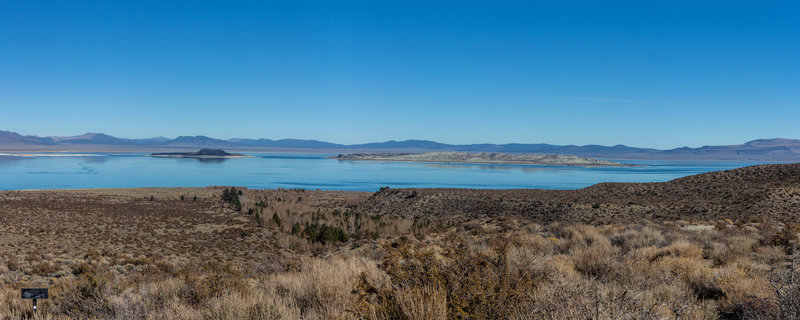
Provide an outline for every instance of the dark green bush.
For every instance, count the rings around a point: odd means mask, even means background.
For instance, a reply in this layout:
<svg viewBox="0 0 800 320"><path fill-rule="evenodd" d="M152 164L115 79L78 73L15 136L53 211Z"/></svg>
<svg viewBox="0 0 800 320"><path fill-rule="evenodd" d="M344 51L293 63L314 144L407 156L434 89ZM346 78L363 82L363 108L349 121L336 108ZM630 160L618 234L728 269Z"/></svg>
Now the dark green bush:
<svg viewBox="0 0 800 320"><path fill-rule="evenodd" d="M229 188L225 188L222 194L222 199L223 203L229 204L237 211L241 211L242 207L239 195L242 195L242 191L238 190L234 187Z"/></svg>
<svg viewBox="0 0 800 320"><path fill-rule="evenodd" d="M280 217L279 217L277 213L274 213L272 217L273 222L279 227L280 227L282 222Z"/></svg>
<svg viewBox="0 0 800 320"><path fill-rule="evenodd" d="M341 228L314 223L314 224L307 225L303 233L311 242L318 242L325 244L337 241L345 242L349 241L350 236Z"/></svg>
<svg viewBox="0 0 800 320"><path fill-rule="evenodd" d="M292 227L291 233L294 234L299 234L301 231L301 227L299 223L294 223Z"/></svg>

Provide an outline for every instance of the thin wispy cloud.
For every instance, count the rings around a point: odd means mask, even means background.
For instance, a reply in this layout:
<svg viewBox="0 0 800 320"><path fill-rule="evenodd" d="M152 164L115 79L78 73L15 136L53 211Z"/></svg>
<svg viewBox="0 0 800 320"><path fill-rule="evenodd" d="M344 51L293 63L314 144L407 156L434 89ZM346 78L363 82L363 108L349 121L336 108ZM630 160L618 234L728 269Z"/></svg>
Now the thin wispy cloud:
<svg viewBox="0 0 800 320"><path fill-rule="evenodd" d="M574 97L552 96L538 96L534 98L540 99L555 100L582 101L597 102L605 102L628 103L655 104L660 104L665 102L658 101L640 100L634 99L614 98L592 97Z"/></svg>

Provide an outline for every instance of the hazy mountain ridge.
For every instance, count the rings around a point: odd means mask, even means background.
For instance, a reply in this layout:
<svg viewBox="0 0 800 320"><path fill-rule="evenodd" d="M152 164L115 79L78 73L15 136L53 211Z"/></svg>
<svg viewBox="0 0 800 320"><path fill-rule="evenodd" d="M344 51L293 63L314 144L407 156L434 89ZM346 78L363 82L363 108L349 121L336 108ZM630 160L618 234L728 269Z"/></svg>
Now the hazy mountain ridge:
<svg viewBox="0 0 800 320"><path fill-rule="evenodd" d="M739 145L707 146L696 148L685 147L665 150L631 147L623 145L606 146L598 145L556 145L540 143L528 144L519 143L499 144L478 144L454 145L425 140L390 141L360 144L347 145L315 140L291 139L247 139L237 138L225 140L202 136L182 136L172 139L161 137L142 139L131 139L119 138L101 133L88 133L83 135L67 137L42 137L30 135L21 135L15 132L0 131L0 148L25 147L40 147L44 149L63 147L94 146L114 146L130 148L223 148L247 150L265 150L284 149L334 152L332 151L375 150L401 152L454 151L465 152L533 153L571 155L599 158L668 160L727 160L800 161L800 140L782 138L753 140Z"/></svg>

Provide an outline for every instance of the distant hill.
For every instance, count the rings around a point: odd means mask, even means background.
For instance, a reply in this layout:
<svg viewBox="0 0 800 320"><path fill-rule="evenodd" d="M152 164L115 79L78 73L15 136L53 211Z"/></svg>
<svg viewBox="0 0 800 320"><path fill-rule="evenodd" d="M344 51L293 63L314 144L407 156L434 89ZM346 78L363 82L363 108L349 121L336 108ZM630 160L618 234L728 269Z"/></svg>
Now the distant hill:
<svg viewBox="0 0 800 320"><path fill-rule="evenodd" d="M88 133L79 136L65 137L49 137L54 143L63 144L82 144L105 145L129 145L134 143L128 139L122 139L101 133Z"/></svg>
<svg viewBox="0 0 800 320"><path fill-rule="evenodd" d="M152 143L148 145L161 146L186 147L216 148L223 147L232 147L237 145L232 142L216 139L204 136L180 136L174 139L165 141L158 143Z"/></svg>
<svg viewBox="0 0 800 320"><path fill-rule="evenodd" d="M4 131L0 131L0 146L7 146L30 145L51 145L55 143L50 140L44 138L40 138L35 136L22 136L15 132Z"/></svg>
<svg viewBox="0 0 800 320"><path fill-rule="evenodd" d="M480 144L454 145L425 140L392 141L347 145L315 140L289 139L217 139L205 136L182 136L172 139L161 137L142 139L131 139L119 138L101 133L89 133L77 136L63 137L44 137L25 135L7 131L0 131L0 149L74 150L83 148L112 147L131 150L222 148L243 151L262 151L299 150L311 152L418 152L445 151L505 153L534 153L570 155L585 157L613 159L682 160L740 160L763 161L800 161L800 140L779 138L773 139L759 139L736 145L714 146L705 146L697 148L685 147L667 150L631 147L623 145L608 146L594 145L556 145L540 143Z"/></svg>
<svg viewBox="0 0 800 320"><path fill-rule="evenodd" d="M269 139L230 139L230 141L238 145L245 146L262 147L285 148L317 149L328 149L347 148L346 145L332 143L314 140L288 139L273 140Z"/></svg>

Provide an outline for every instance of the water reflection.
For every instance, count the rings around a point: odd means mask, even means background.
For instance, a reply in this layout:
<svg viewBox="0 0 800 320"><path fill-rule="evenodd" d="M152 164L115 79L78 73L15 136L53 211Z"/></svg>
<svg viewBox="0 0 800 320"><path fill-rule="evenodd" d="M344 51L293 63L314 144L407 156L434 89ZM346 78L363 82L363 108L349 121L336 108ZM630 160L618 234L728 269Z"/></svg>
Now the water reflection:
<svg viewBox="0 0 800 320"><path fill-rule="evenodd" d="M201 163L206 164L219 164L224 162L228 160L230 160L226 158L194 158Z"/></svg>
<svg viewBox="0 0 800 320"><path fill-rule="evenodd" d="M80 164L81 169L80 169L79 173L84 174L97 174L97 170L95 167L86 165L87 164ZM104 162L106 161L101 161Z"/></svg>
<svg viewBox="0 0 800 320"><path fill-rule="evenodd" d="M76 158L84 162L91 163L104 163L108 161L112 157L106 156L81 156Z"/></svg>
<svg viewBox="0 0 800 320"><path fill-rule="evenodd" d="M0 155L0 166L7 166L16 165L25 162L45 161L51 158L67 158L79 161L83 163L101 164L107 162L112 157L108 156L82 156L68 156L30 155L20 156L16 155Z"/></svg>
<svg viewBox="0 0 800 320"><path fill-rule="evenodd" d="M0 155L0 166L10 166L15 164L21 160L22 160L22 157L13 156L5 155Z"/></svg>
<svg viewBox="0 0 800 320"><path fill-rule="evenodd" d="M172 158L168 157L162 158L154 157L154 159L170 159L177 162L189 164L190 163L213 164L221 164L230 159L225 158L212 158L190 157L178 157Z"/></svg>

